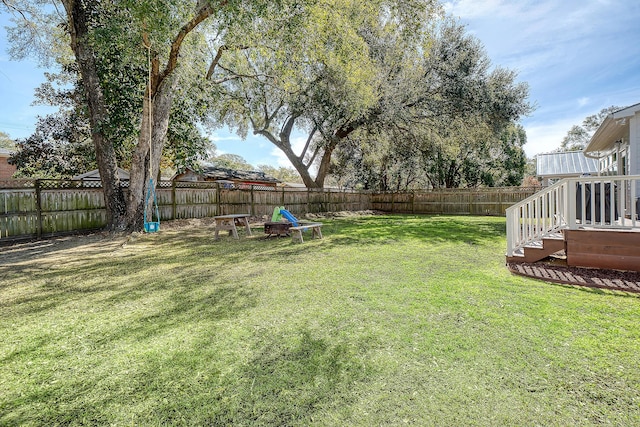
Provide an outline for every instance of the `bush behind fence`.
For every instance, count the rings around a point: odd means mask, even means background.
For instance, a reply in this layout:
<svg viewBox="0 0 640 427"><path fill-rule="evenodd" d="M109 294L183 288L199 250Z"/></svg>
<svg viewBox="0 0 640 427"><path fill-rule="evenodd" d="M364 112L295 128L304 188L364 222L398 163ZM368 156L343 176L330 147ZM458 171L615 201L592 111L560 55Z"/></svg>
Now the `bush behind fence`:
<svg viewBox="0 0 640 427"><path fill-rule="evenodd" d="M275 206L285 206L296 215L325 212L375 210L393 213L475 215L504 215L507 207L535 193L533 188L508 188L462 189L435 191L379 192L327 189L275 188L254 185L228 189L216 183L198 182L163 182L157 188L157 197L161 220L198 218L237 213L248 213L253 216L271 216ZM106 225L106 214L102 190L97 182L58 180L12 180L0 182L0 242L46 237L99 229Z"/></svg>

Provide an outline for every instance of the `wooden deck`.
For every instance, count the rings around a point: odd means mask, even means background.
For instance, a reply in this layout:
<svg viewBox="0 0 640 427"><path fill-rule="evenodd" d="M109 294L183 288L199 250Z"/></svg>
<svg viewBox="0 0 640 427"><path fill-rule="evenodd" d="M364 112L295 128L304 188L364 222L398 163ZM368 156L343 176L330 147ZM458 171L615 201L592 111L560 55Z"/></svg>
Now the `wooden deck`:
<svg viewBox="0 0 640 427"><path fill-rule="evenodd" d="M563 252L567 265L573 267L581 267L640 272L640 229L606 229L582 228L575 230L564 230L562 234L551 236L514 252L514 256L507 256L507 264L530 263L535 263L559 252Z"/></svg>
<svg viewBox="0 0 640 427"><path fill-rule="evenodd" d="M567 259L567 266L640 272L640 175L608 175L564 179L515 204L506 210L507 228L507 263L534 263L561 254Z"/></svg>

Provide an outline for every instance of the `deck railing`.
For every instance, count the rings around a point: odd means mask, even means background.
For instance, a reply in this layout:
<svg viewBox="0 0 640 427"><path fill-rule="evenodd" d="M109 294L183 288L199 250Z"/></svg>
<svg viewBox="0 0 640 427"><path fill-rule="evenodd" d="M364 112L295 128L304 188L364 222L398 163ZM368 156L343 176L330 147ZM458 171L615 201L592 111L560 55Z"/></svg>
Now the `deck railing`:
<svg viewBox="0 0 640 427"><path fill-rule="evenodd" d="M640 175L628 176L615 176L567 178L513 205L506 210L507 232L507 256L513 256L519 249L559 232L564 229L595 228L639 229L640 225L638 215L640 211Z"/></svg>

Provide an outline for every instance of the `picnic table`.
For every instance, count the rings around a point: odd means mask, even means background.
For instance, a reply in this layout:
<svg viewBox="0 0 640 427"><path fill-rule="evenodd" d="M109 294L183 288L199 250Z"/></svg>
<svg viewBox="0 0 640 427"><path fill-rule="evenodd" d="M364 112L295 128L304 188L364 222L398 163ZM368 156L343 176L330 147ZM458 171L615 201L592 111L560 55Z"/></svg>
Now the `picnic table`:
<svg viewBox="0 0 640 427"><path fill-rule="evenodd" d="M249 224L249 214L230 214L228 215L214 216L215 224L215 239L217 240L219 237L219 232L223 230L228 230L231 237L231 235L236 239L238 239L237 226L244 226L246 230L246 234L250 236L252 235L251 230Z"/></svg>

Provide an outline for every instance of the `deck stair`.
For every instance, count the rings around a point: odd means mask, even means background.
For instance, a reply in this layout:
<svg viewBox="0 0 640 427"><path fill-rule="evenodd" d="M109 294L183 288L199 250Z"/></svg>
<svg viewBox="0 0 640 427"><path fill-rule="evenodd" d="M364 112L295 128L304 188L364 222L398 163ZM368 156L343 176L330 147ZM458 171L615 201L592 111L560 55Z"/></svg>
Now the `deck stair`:
<svg viewBox="0 0 640 427"><path fill-rule="evenodd" d="M533 241L515 251L512 256L507 256L507 263L533 263L541 260L559 252L565 250L565 242L563 233L559 232L547 235L538 240Z"/></svg>

